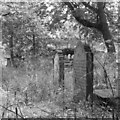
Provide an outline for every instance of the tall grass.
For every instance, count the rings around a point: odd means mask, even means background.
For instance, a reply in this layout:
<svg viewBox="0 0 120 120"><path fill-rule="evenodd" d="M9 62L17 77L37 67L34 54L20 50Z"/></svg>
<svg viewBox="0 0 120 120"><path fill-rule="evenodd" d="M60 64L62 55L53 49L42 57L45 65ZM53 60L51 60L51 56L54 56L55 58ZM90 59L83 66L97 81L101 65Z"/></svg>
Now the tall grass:
<svg viewBox="0 0 120 120"><path fill-rule="evenodd" d="M24 66L23 67L18 69L18 68L7 67L3 69L3 74L2 81L3 89L6 91L10 91L10 93L14 95L15 91L17 94L17 98L22 101L25 102L27 98L27 100L26 104L28 104L30 102L34 103L38 103L42 101L48 101L46 100L53 101L59 103L58 101L61 99L60 92L62 93L62 91L59 91L58 78L58 76L55 78L53 74L53 65L51 60L47 59L39 59L41 60L37 60L33 65L32 61L26 62ZM73 85L72 80L72 70L70 74L70 72L66 72L65 75L65 90L64 94L66 94L66 98L70 98L72 90L73 90L72 85Z"/></svg>

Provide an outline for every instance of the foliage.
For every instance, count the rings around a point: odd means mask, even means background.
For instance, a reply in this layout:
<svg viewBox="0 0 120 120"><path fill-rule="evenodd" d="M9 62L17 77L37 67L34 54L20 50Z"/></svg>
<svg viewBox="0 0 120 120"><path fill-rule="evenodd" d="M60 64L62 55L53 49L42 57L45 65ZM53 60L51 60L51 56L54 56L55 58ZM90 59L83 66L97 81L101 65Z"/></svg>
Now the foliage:
<svg viewBox="0 0 120 120"><path fill-rule="evenodd" d="M7 10L5 11L9 10L8 15L4 15L3 22L3 44L5 44L8 46L7 48L10 52L9 43L11 35L10 31L14 32L12 33L14 37L14 56L20 57L21 54L21 56L25 56L29 54L33 54L40 55L47 54L48 49L47 48L47 44L57 44L60 40L60 44L65 45L65 44L69 44L75 46L78 40L80 39L93 45L95 41L96 42L103 42L102 34L101 34L99 30L93 28L87 27L87 26L83 24L79 24L75 18L76 18L74 14L77 14L78 11L81 16L81 19L86 20L90 22L97 22L98 18L97 14L94 10L98 9L97 8L97 3L92 3L94 2L88 3L77 3L75 2L69 4L69 2L67 3L62 2L58 3L48 2L49 3L44 2L30 3L26 3L22 2L24 3L14 3L4 4ZM118 11L117 7L118 8L117 4L112 3L114 4L105 3L104 10L107 18L110 31L112 33L113 37L113 42L118 40L117 22L118 16L117 18ZM73 3L74 8L77 7L76 11L70 11L69 6L70 4L72 5ZM112 9L116 8L114 11ZM34 39L35 36L35 41Z"/></svg>
<svg viewBox="0 0 120 120"><path fill-rule="evenodd" d="M99 2L93 3L95 2L64 2L60 3L50 3L49 6L49 10L45 9L46 13L45 16L48 15L48 11L50 13L49 16L49 20L48 18L47 25L48 27L51 31L56 32L56 28L58 30L63 28L64 30L64 25L66 28L66 24L69 20L73 27L72 28L74 32L76 28L77 29L82 32L78 33L78 36L84 36L83 40L84 39L86 39L88 35L88 37L90 40L91 41L96 40L100 40L100 41L104 39L105 41L106 46L108 49L108 46L106 42L107 39L111 39L113 40L110 42L113 42L118 39L116 37L115 35L113 38L111 38L112 33L111 36L109 32L110 29L110 32L113 33L117 34L117 29L116 31L117 24L118 20L117 22L118 16L117 17L118 11L118 9L117 2L111 4L107 3L100 3L99 5ZM74 33L69 29L68 28L68 34L70 35L69 33ZM38 10L37 13L40 17L40 10ZM104 34L104 30L105 28L107 32L105 33ZM102 11L100 15L99 12L99 11ZM48 6L48 4L46 5L45 3L45 6ZM114 7L116 9L113 11ZM102 25L104 26L102 30ZM102 24L106 23L105 24L105 25ZM104 6L102 7L99 6Z"/></svg>
<svg viewBox="0 0 120 120"><path fill-rule="evenodd" d="M55 107L62 106L58 111L62 108L68 107L74 114L74 106L71 101L73 93L73 83L72 72L65 72L65 86L64 91L58 87L57 78L53 81L53 64L52 57L56 51L51 48L47 45L54 45L56 50L57 47L70 45L72 48L76 45L79 40L89 43L93 48L97 46L96 44L100 44L104 42L109 39L113 39L111 43L118 41L119 34L117 36L118 28L118 15L118 8L117 4L103 3L104 7L104 14L106 18L107 22L105 21L108 25L106 35L103 31L104 29L101 30L100 26L96 29L93 25L103 25L98 22L102 19L99 14L96 13L96 9L99 9L100 6L96 3L91 2L89 3L83 2L79 3L75 2L65 2L53 3L51 2L47 3L43 2L31 3L19 2L21 3L4 3L5 8L2 13L2 31L3 43L6 47L6 51L11 56L14 66L18 66L19 63L19 69L10 67L4 68L3 81L3 89L10 91L10 97L15 98L14 93L17 92L17 95L16 95L18 104L20 104L18 101L21 101L28 110L29 103L36 104L40 104L42 102L50 101L54 102ZM96 61L95 66L102 77L105 74L99 71L105 69L110 74L112 80L113 79L112 71L116 70L116 65L114 64L114 60L109 58L105 53L100 52L100 54L96 53L99 60L102 65L106 65L102 68ZM81 108L81 113L82 117L87 115L91 115L91 110L90 106L87 106L84 111L84 103L81 103L79 107ZM95 115L92 116L96 117L97 115L101 116L103 111L94 105ZM14 105L15 101L8 97L12 101L9 103ZM55 112L55 108L52 109L53 113L59 114ZM109 60L105 64L105 59ZM30 117L33 113L29 113ZM112 67L110 64L112 61ZM37 108L35 111L39 111ZM109 36L106 38L107 34ZM59 116L61 116L62 111ZM101 58L101 54L103 55Z"/></svg>
<svg viewBox="0 0 120 120"><path fill-rule="evenodd" d="M34 6L26 3L21 6L20 6L21 4L16 3L12 3L10 4L9 5L10 13L11 14L4 17L2 23L3 29L2 27L3 39L3 44L6 45L6 50L9 54L13 53L12 57L14 57L15 61L20 60L27 57L48 55L47 51L48 53L47 44L49 43L49 39L51 39L48 34L48 32L42 22L42 19L37 17L34 13L32 8L30 11L30 7Z"/></svg>

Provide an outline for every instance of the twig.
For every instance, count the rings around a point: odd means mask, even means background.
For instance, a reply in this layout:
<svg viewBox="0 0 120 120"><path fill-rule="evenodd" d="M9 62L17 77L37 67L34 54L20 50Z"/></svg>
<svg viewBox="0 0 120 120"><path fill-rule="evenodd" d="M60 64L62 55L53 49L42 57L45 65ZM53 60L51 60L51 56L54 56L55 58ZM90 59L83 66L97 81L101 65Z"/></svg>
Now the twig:
<svg viewBox="0 0 120 120"><path fill-rule="evenodd" d="M105 77L109 79L108 80L112 93L112 94L114 98L114 93L110 80L108 76L105 68L96 57L95 57L98 62L98 64L99 62L102 67L104 71Z"/></svg>
<svg viewBox="0 0 120 120"><path fill-rule="evenodd" d="M15 114L17 113L1 105L0 106L13 113ZM22 118L24 120L24 117L18 114L18 116Z"/></svg>
<svg viewBox="0 0 120 120"><path fill-rule="evenodd" d="M38 108L42 111L49 114L50 115L54 116L52 117L58 117L56 115L49 113L51 112L45 111L46 110L39 108L41 107L36 107L34 108Z"/></svg>
<svg viewBox="0 0 120 120"><path fill-rule="evenodd" d="M19 109L20 113L22 116L23 117L22 111L21 110L19 104L17 104L17 105Z"/></svg>

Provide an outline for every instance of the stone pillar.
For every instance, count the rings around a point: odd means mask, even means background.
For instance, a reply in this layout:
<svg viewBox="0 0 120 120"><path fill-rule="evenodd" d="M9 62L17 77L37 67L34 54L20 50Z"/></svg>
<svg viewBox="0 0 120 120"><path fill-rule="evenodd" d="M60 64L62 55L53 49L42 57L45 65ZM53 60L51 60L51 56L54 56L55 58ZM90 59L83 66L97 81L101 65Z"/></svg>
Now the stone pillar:
<svg viewBox="0 0 120 120"><path fill-rule="evenodd" d="M64 87L64 55L61 53L59 53L59 85L62 87Z"/></svg>
<svg viewBox="0 0 120 120"><path fill-rule="evenodd" d="M117 47L118 46L116 50L117 54L116 53L117 57L116 59L117 61L116 60L118 67L118 81L117 85L118 87L117 88L118 98L118 102L117 109L119 118L120 116L120 44L119 40L120 42L120 37L118 39ZM117 20L119 26L120 24L120 2L118 2L118 22ZM118 36L120 36L120 30L119 28L118 31Z"/></svg>
<svg viewBox="0 0 120 120"><path fill-rule="evenodd" d="M84 46L86 53L86 99L87 101L89 96L91 99L92 102L93 100L93 72L94 74L93 69L93 61L94 57L93 59L93 54L89 46L87 45Z"/></svg>
<svg viewBox="0 0 120 120"><path fill-rule="evenodd" d="M117 85L117 94L118 98L117 109L119 117L120 115L120 43L117 43L116 56L116 61L118 69L116 70L118 70L117 73L118 73L117 78L118 76Z"/></svg>
<svg viewBox="0 0 120 120"><path fill-rule="evenodd" d="M58 53L56 53L54 59L54 71L53 75L54 73L54 78L55 80L58 79L59 75L59 57Z"/></svg>
<svg viewBox="0 0 120 120"><path fill-rule="evenodd" d="M2 23L0 18L0 83L2 80L2 66L3 54L2 41ZM0 85L1 87L1 82Z"/></svg>
<svg viewBox="0 0 120 120"><path fill-rule="evenodd" d="M80 99L81 100L85 100L86 96L86 53L84 47L84 46L81 41L79 41L74 52L73 66L74 72L73 70L74 74L73 72L74 76L73 74L74 78L74 94L73 99L75 103L78 103Z"/></svg>
<svg viewBox="0 0 120 120"><path fill-rule="evenodd" d="M82 42L78 42L77 46L74 53L73 67L74 71L74 95L73 99L75 103L77 103L81 100L84 101L88 100L89 96L93 102L93 96L92 98L93 94L93 55L89 46L89 45L81 43Z"/></svg>

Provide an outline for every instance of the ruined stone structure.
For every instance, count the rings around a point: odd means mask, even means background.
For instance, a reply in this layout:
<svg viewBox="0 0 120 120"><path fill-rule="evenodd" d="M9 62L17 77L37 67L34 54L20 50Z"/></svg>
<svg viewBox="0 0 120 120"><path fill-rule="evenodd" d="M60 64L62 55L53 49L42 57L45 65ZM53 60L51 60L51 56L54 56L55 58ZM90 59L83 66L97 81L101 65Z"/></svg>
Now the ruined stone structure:
<svg viewBox="0 0 120 120"><path fill-rule="evenodd" d="M55 54L54 61L54 78L55 82L57 79L58 81L59 86L63 86L64 84L64 54L63 56L62 52L59 52Z"/></svg>
<svg viewBox="0 0 120 120"><path fill-rule="evenodd" d="M74 94L73 98L74 102L79 102L81 100L88 100L89 96L92 100L93 92L93 54L89 46L89 45L81 43L83 42L78 42L78 43L74 52L73 67L74 72L73 75L74 73L73 77L74 85L73 83L74 90ZM64 66L65 68L64 64L65 60L64 62L64 57L66 54L61 53L63 52L58 52L55 56L55 58L59 58L55 60L57 60L57 65L59 64L58 68L59 68L57 73L59 73L59 77L58 82L59 80L59 85L62 86L64 85Z"/></svg>
<svg viewBox="0 0 120 120"><path fill-rule="evenodd" d="M73 62L74 76L74 102L77 103L80 101L78 100L87 100L89 96L91 98L92 98L93 92L93 55L89 46L90 45L84 44L83 43L79 41L74 52L74 58Z"/></svg>

